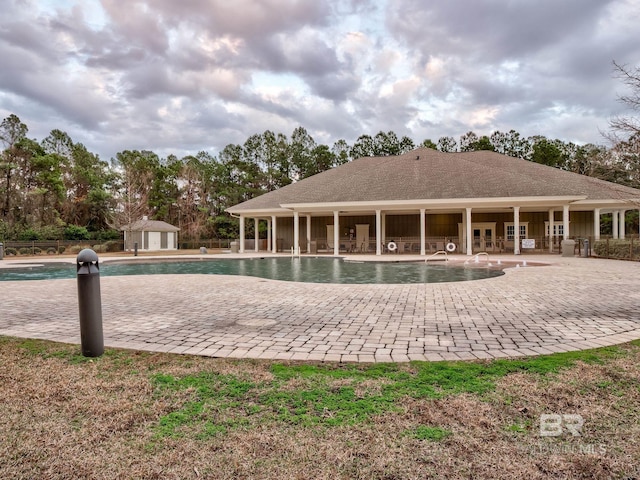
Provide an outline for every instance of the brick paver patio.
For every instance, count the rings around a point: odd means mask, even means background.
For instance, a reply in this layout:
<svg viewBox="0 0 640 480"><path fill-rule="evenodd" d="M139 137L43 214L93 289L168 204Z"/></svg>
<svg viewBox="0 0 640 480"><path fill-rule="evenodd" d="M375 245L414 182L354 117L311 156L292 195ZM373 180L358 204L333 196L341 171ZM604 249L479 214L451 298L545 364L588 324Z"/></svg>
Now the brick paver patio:
<svg viewBox="0 0 640 480"><path fill-rule="evenodd" d="M248 277L205 275L166 275L101 277L105 346L222 357L361 362L493 358L577 350L621 343L640 338L640 263L554 256L522 256L517 259L551 263L543 267L510 268L504 276L492 279L457 283L398 285L347 285L291 283ZM0 282L0 335L45 339L80 344L76 280L61 280ZM6 259L0 262L4 268L11 264Z"/></svg>

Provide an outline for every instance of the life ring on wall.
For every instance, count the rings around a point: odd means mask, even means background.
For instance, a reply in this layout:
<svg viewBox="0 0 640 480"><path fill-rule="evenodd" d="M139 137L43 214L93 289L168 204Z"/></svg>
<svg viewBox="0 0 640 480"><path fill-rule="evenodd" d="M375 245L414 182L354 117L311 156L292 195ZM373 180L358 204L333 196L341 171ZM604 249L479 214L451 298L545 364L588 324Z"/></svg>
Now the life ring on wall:
<svg viewBox="0 0 640 480"><path fill-rule="evenodd" d="M387 246L388 250L392 252L397 250L397 246L395 242L389 242L389 244Z"/></svg>
<svg viewBox="0 0 640 480"><path fill-rule="evenodd" d="M456 250L456 246L454 243L450 242L446 245L446 251L450 253L454 252Z"/></svg>

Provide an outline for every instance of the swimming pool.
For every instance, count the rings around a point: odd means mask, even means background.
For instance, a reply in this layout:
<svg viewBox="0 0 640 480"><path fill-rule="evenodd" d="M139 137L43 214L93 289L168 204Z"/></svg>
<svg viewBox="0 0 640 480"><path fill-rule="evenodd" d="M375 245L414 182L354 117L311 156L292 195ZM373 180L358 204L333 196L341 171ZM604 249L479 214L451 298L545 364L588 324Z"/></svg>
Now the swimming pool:
<svg viewBox="0 0 640 480"><path fill-rule="evenodd" d="M503 274L502 269L486 268L467 268L456 266L426 264L422 262L410 263L380 262L354 262L331 258L262 258L202 260L174 260L157 262L134 261L125 263L117 262L100 262L100 276L175 274L200 274L243 275L283 281L318 283L354 284L405 284L455 282L497 277ZM55 263L22 268L0 269L0 281L34 280L74 278L76 274L76 264L68 264Z"/></svg>

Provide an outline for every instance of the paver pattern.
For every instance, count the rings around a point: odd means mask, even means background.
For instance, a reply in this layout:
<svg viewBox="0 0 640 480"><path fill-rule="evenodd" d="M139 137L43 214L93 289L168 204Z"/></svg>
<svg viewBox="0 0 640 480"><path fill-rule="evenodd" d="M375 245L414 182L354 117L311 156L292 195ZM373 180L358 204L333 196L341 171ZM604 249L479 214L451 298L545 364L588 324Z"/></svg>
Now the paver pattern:
<svg viewBox="0 0 640 480"><path fill-rule="evenodd" d="M517 259L551 263L543 267L509 268L505 276L483 280L451 283L400 285L347 285L282 282L249 277L208 275L166 275L101 277L105 346L221 357L354 362L391 362L497 358L577 350L621 343L640 338L640 267L639 263L553 256L524 256ZM0 334L80 344L76 280L0 282Z"/></svg>

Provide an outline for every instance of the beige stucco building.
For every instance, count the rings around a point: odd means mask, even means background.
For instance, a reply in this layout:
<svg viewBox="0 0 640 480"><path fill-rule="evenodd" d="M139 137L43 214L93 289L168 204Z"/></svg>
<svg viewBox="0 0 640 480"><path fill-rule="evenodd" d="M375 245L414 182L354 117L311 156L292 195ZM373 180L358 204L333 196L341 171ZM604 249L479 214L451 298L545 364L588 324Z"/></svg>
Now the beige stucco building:
<svg viewBox="0 0 640 480"><path fill-rule="evenodd" d="M227 211L240 218L240 251L245 252L245 219L267 223L267 250L272 251L288 251L297 247L303 252L324 251L338 255L342 252L368 252L380 255L387 252L425 254L446 248L471 255L481 251L494 252L555 251L562 239L579 237L600 239L600 214L613 213L613 238L625 238L624 211L640 207L640 191L608 182L488 151L448 153L422 148L398 156L364 157L231 207ZM260 242L254 241L255 251L259 249Z"/></svg>

